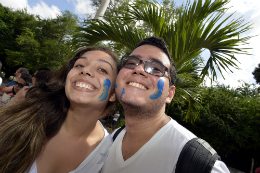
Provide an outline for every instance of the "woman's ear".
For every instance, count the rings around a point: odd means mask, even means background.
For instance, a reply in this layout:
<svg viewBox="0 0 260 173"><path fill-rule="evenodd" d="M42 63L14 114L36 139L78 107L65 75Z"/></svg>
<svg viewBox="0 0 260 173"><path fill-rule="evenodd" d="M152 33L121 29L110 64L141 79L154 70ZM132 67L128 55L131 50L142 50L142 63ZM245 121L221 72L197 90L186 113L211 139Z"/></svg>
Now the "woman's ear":
<svg viewBox="0 0 260 173"><path fill-rule="evenodd" d="M111 102L117 101L116 100L115 92L113 92L110 97L109 100Z"/></svg>

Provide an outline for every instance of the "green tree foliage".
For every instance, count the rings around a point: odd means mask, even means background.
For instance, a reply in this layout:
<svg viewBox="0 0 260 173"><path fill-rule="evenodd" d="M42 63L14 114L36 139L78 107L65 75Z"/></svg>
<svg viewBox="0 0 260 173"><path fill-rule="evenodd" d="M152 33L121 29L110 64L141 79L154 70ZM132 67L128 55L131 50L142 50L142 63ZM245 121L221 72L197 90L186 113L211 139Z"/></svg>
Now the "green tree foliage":
<svg viewBox="0 0 260 173"><path fill-rule="evenodd" d="M183 99L189 103L189 108L186 115L182 117L187 121L194 121L197 116L193 113L199 105L197 104L200 96L198 93L199 87L205 76L209 77L213 80L217 80L217 71L223 76L222 71L231 71L231 68L239 69L237 65L238 61L234 55L237 54L248 54L245 48L240 46L246 44L251 37L240 37L238 36L251 28L251 24L245 23L242 18L232 19L233 13L227 17L223 16L228 9L224 7L228 4L228 0L218 1L204 0L206 1L198 0L192 4L188 4L183 10L171 13L174 15L168 15L169 8L165 8L156 3L143 3L137 1L128 5L129 8L121 9L123 16L104 16L104 20L92 20L85 22L84 26L80 27L81 34L75 35L75 39L80 46L85 45L93 45L102 41L107 41L115 43L125 48L126 52L132 51L137 43L144 38L150 36L155 35L164 38L168 45L176 65L178 77L176 84L176 91L175 98L181 101ZM199 54L207 48L210 52L210 57L202 57L206 60L206 64L202 64L202 59ZM135 23L145 23L149 30L138 25Z"/></svg>
<svg viewBox="0 0 260 173"><path fill-rule="evenodd" d="M119 23L125 23L124 19L127 15L125 12L131 7L132 1L128 0L113 0L112 2L111 0L104 15L106 20L106 18L112 18L117 17ZM129 48L120 43L108 40L104 42L98 42L93 45L101 45L110 47L113 49L121 56L128 54L131 50L127 49ZM171 16L175 15L181 12L182 8L183 7L176 7L174 1L172 0L162 0L162 5L161 3L162 8L164 8L166 12L166 15ZM152 33L151 27L146 23L132 20L133 21L129 21L128 25L130 25L133 27L141 28L144 32L151 33ZM152 2L156 2L153 0L135 0L137 4L142 7L143 5L144 4ZM95 9L97 10L100 6L102 0L92 0L92 4ZM86 22L83 25L83 27L88 26L87 21L93 18L95 14L87 14L87 20L83 20ZM75 44L77 44L77 39L82 36L81 35L77 36L76 34L75 38L77 38Z"/></svg>
<svg viewBox="0 0 260 173"><path fill-rule="evenodd" d="M19 65L28 68L32 72L36 71L39 67L58 68L69 58L73 55L74 51L71 41L72 39L72 35L75 34L75 29L78 24L78 17L68 11L62 12L62 14L53 19L43 19L39 16L28 14L26 10L19 10L15 11L6 7L0 6L2 12L0 17L1 27L0 31L2 36L1 38L0 49L1 59L3 59L3 70L10 74L14 72Z"/></svg>
<svg viewBox="0 0 260 173"><path fill-rule="evenodd" d="M21 27L22 28L26 27L31 27L32 25L32 21L34 21L35 20L33 15L29 15L24 11L18 11L14 12L10 9L7 7L5 7L0 4L0 35L1 33L0 42L0 52L1 60L3 64L3 66L2 70L6 72L8 76L17 70L15 65L8 65L6 60L6 56L5 49L14 50L12 51L17 50L19 49L19 45L15 42L16 37L22 33Z"/></svg>
<svg viewBox="0 0 260 173"><path fill-rule="evenodd" d="M256 83L260 84L260 64L258 64L258 68L257 66L252 73L254 76L255 81L256 79Z"/></svg>
<svg viewBox="0 0 260 173"><path fill-rule="evenodd" d="M203 87L200 99L201 104L197 110L199 115L195 123L191 124L179 121L183 125L199 137L204 139L212 145L221 155L226 156L233 152L245 151L250 152L251 157L260 159L258 155L260 152L260 128L259 130L260 122L260 99L259 94L255 85L250 85L245 83L243 86L235 89L221 85L219 85L212 87ZM174 109L168 109L168 115L177 120L181 120L182 114L185 115L188 110L188 104L172 101L175 103L171 105Z"/></svg>

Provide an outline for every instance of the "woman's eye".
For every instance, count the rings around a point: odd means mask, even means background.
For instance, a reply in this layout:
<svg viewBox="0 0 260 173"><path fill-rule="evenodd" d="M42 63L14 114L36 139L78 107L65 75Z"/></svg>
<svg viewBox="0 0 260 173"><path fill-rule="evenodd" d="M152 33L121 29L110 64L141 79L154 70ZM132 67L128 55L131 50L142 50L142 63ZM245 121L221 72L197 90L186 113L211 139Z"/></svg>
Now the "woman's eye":
<svg viewBox="0 0 260 173"><path fill-rule="evenodd" d="M83 66L84 65L78 64L73 67L85 67Z"/></svg>
<svg viewBox="0 0 260 173"><path fill-rule="evenodd" d="M102 73L108 74L106 70L101 68L97 70Z"/></svg>

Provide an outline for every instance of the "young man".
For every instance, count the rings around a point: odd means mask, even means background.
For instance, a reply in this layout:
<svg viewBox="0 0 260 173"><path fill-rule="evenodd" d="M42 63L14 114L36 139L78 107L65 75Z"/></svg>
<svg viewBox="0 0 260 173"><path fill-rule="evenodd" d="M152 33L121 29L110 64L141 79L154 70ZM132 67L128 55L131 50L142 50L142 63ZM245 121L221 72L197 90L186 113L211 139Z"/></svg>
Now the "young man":
<svg viewBox="0 0 260 173"><path fill-rule="evenodd" d="M115 115L114 113L112 125L112 131L116 130L115 129L116 124L119 117L120 115L118 110Z"/></svg>
<svg viewBox="0 0 260 173"><path fill-rule="evenodd" d="M112 146L105 164L102 170L103 173L131 173L135 172L146 173L174 173L178 158L185 144L191 139L197 137L165 114L165 109L166 103L170 103L175 93L176 69L172 58L169 52L168 47L162 39L157 37L150 37L140 42L135 49L129 56L123 57L122 62L122 68L117 77L116 82L116 94L117 98L123 107L125 115L125 128L119 133ZM225 164L220 161L216 161L211 173L220 173L229 172Z"/></svg>

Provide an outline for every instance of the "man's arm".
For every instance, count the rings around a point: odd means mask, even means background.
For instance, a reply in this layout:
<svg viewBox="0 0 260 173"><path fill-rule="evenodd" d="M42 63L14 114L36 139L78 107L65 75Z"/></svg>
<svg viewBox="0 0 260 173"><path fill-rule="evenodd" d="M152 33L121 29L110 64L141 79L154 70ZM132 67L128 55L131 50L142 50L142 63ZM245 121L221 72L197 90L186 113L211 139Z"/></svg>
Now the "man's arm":
<svg viewBox="0 0 260 173"><path fill-rule="evenodd" d="M12 92L12 90L13 86L8 86L10 87L5 87L0 90L0 94L3 95L4 93L8 94L8 93Z"/></svg>
<svg viewBox="0 0 260 173"><path fill-rule="evenodd" d="M112 117L115 118L117 118L120 117L116 114L115 113Z"/></svg>
<svg viewBox="0 0 260 173"><path fill-rule="evenodd" d="M24 87L19 91L18 91L14 97L15 98L13 98L2 107L7 107L13 105L14 105L24 100L25 98L26 92L27 94L28 89L30 89L30 87L26 86Z"/></svg>

